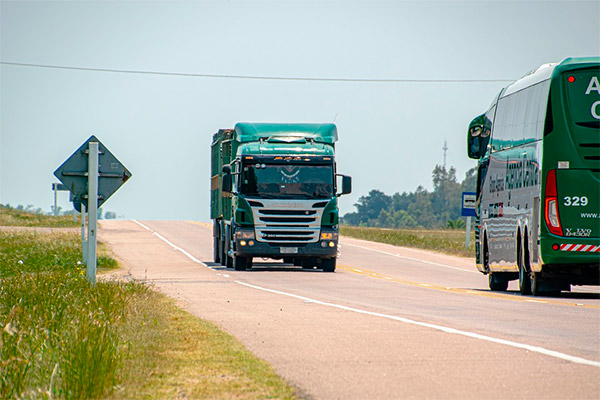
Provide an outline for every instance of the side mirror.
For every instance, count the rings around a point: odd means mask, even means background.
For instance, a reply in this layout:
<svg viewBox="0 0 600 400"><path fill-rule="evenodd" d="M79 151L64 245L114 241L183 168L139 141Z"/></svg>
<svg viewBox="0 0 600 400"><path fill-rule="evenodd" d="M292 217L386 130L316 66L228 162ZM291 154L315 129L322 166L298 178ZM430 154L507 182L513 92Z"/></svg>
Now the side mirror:
<svg viewBox="0 0 600 400"><path fill-rule="evenodd" d="M233 192L232 191L232 175L228 172L223 171L225 172L225 173L222 178L222 192L229 193ZM225 170L225 166L223 169Z"/></svg>
<svg viewBox="0 0 600 400"><path fill-rule="evenodd" d="M491 126L491 121L486 118L485 114L483 114L473 119L469 125L467 137L467 153L469 158L474 159L479 159L485 155L490 138Z"/></svg>
<svg viewBox="0 0 600 400"><path fill-rule="evenodd" d="M343 195L351 193L352 189L352 178L349 176L342 175L342 190L341 195Z"/></svg>
<svg viewBox="0 0 600 400"><path fill-rule="evenodd" d="M226 174L230 174L231 172L231 166L229 165L224 165L222 168L222 172Z"/></svg>

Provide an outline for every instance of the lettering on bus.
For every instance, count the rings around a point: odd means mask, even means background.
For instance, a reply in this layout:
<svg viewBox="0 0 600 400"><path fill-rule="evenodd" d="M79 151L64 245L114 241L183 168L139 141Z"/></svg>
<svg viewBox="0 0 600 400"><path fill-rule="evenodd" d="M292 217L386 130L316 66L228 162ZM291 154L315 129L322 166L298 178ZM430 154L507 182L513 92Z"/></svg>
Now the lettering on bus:
<svg viewBox="0 0 600 400"><path fill-rule="evenodd" d="M505 186L507 190L509 190L530 187L538 185L539 167L537 162L530 160L521 160L507 163L506 168Z"/></svg>
<svg viewBox="0 0 600 400"><path fill-rule="evenodd" d="M585 94L588 95L593 91L596 91L599 95L600 93L600 83L598 77L593 76L590 81L586 90ZM598 119L600 120L600 100L595 102L594 102L591 107L591 114L593 118Z"/></svg>
<svg viewBox="0 0 600 400"><path fill-rule="evenodd" d="M494 177L492 176L489 181L489 189L490 193L500 192L504 191L505 185L505 181L502 177L498 176Z"/></svg>

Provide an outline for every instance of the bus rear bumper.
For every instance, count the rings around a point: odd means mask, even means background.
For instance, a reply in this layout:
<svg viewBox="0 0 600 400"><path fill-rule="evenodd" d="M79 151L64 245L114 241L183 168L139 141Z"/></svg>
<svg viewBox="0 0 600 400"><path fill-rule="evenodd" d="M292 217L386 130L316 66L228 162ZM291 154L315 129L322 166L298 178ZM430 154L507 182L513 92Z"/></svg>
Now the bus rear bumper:
<svg viewBox="0 0 600 400"><path fill-rule="evenodd" d="M551 236L542 241L541 251L543 263L541 273L543 277L559 280L577 285L600 285L600 238L567 238L556 236Z"/></svg>

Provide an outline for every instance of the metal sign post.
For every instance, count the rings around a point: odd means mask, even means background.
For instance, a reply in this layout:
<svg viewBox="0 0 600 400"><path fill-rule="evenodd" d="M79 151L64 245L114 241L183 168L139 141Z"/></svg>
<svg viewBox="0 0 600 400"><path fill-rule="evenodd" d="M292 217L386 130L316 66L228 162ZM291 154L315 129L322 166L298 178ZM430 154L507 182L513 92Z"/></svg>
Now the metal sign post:
<svg viewBox="0 0 600 400"><path fill-rule="evenodd" d="M91 136L87 141L82 144L53 174L71 191L74 208L81 213L82 229L81 227L83 260L87 265L87 277L90 283L95 284L97 264L97 224L98 208L124 183L130 178L131 174L116 158L95 136ZM86 230L86 210L88 215L87 228L87 241L85 236Z"/></svg>
<svg viewBox="0 0 600 400"><path fill-rule="evenodd" d="M86 214L84 206L82 206L81 209L81 231L82 253L82 258L84 263L87 263L87 250L86 229Z"/></svg>
<svg viewBox="0 0 600 400"><path fill-rule="evenodd" d="M57 192L60 191L66 191L70 190L63 184L57 183L52 183L52 189L54 192L54 207L53 212L54 216L58 216L57 199Z"/></svg>
<svg viewBox="0 0 600 400"><path fill-rule="evenodd" d="M87 242L87 278L90 283L95 284L96 279L97 259L97 219L98 197L98 169L99 147L98 142L89 142L88 153L88 194L87 203L88 219Z"/></svg>
<svg viewBox="0 0 600 400"><path fill-rule="evenodd" d="M470 249L469 248L470 242L471 218L472 216L476 216L476 193L472 192L462 192L462 203L461 216L466 216L466 223L465 246L466 250Z"/></svg>

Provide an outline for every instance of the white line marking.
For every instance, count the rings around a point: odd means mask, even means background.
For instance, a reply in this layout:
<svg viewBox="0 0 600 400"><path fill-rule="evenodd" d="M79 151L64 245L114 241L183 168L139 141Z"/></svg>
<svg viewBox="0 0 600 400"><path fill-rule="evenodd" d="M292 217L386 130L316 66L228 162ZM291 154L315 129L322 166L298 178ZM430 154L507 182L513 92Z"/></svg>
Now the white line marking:
<svg viewBox="0 0 600 400"><path fill-rule="evenodd" d="M368 311L336 304L332 303L328 303L305 297L271 289L264 288L239 281L234 281L243 286L299 299L307 303L313 303L367 315L384 318L437 330L452 334L456 334L495 343L507 345L513 347L527 350L579 364L588 365L596 367L600 367L600 362L594 361L539 347L487 336L479 334L433 324L415 321L406 318ZM194 257L186 251L175 245L145 225L136 220L132 221L154 234L160 239L164 241L176 250L180 251L185 255L195 262L208 267L208 266ZM426 262L425 261L416 259L414 260Z"/></svg>
<svg viewBox="0 0 600 400"><path fill-rule="evenodd" d="M536 346L516 342L492 337L480 334L434 324L416 321L397 316L373 312L337 304L333 303L329 303L290 293L261 287L239 281L235 281L237 284L259 290L290 297L309 302L325 306L367 315L389 319L405 323L423 327L433 329L447 333L461 335L463 336L518 348L561 359L575 363L597 367L600 367L600 362L586 359L551 350Z"/></svg>
<svg viewBox="0 0 600 400"><path fill-rule="evenodd" d="M468 270L439 263L406 256L402 256L396 253L391 253L384 251L353 244L347 243L345 244L347 245L363 249L372 251L391 256L405 259L433 265L450 269L452 269L464 272L481 274L476 271Z"/></svg>
<svg viewBox="0 0 600 400"><path fill-rule="evenodd" d="M196 263L203 265L207 268L208 266L196 258L188 252L180 247L177 246L171 242L155 231L143 224L136 220L131 220L134 222L150 232L166 243L174 249L181 252L182 253Z"/></svg>

